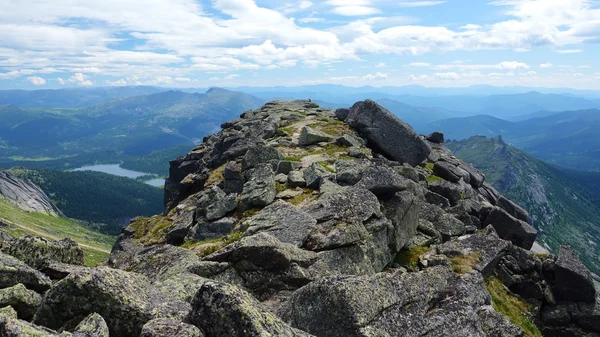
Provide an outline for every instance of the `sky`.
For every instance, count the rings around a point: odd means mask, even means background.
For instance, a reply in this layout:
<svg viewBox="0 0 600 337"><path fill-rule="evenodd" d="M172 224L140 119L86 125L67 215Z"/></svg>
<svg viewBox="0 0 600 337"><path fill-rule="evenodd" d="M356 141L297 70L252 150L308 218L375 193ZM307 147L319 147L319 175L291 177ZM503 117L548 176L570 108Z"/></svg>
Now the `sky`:
<svg viewBox="0 0 600 337"><path fill-rule="evenodd" d="M597 1L579 0L457 0L435 1L350 0L300 1L268 0L1 0L0 5L0 89L52 89L66 87L145 85L176 87L295 86L330 83L351 86L388 86L421 85L431 87L461 87L479 84L500 86L563 87L600 90L600 5Z"/></svg>

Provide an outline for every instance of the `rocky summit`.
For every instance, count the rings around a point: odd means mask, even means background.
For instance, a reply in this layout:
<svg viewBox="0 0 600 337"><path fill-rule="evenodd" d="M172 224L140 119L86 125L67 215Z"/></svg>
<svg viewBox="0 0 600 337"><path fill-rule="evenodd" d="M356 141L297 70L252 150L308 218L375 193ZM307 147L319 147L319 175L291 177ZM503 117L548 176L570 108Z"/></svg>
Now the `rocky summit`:
<svg viewBox="0 0 600 337"><path fill-rule="evenodd" d="M205 336L209 337L254 336L370 336L490 336L600 336L600 300L592 276L569 246L562 247L557 256L533 254L530 250L538 235L527 212L486 183L484 174L446 150L442 133L423 136L370 99L337 111L321 108L312 101L272 102L223 124L221 132L207 137L187 155L170 162L170 174L165 187L165 212L150 218L137 217L121 233L106 265L93 268L83 267L79 248L73 242L54 242L33 238L19 239L3 238L0 256L0 336Z"/></svg>

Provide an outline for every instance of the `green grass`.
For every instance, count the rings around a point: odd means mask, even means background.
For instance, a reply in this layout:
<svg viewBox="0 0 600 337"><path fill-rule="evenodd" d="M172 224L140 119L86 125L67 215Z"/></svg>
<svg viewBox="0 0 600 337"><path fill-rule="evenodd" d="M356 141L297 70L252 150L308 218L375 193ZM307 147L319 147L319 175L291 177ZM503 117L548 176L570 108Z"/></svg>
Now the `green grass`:
<svg viewBox="0 0 600 337"><path fill-rule="evenodd" d="M455 273L459 274L463 274L471 272L476 264L480 262L480 258L478 253L472 253L465 255L457 256L450 259L452 265L452 269Z"/></svg>
<svg viewBox="0 0 600 337"><path fill-rule="evenodd" d="M426 178L426 179L428 183L432 183L438 181L444 180L444 179L436 175L432 175L434 174L430 175Z"/></svg>
<svg viewBox="0 0 600 337"><path fill-rule="evenodd" d="M434 163L432 162L428 162L425 166L425 168L430 170L433 171L434 167Z"/></svg>
<svg viewBox="0 0 600 337"><path fill-rule="evenodd" d="M181 247L194 251L201 257L207 256L223 248L228 245L241 240L245 236L245 232L233 232L223 237L198 241L193 240L185 242Z"/></svg>
<svg viewBox="0 0 600 337"><path fill-rule="evenodd" d="M419 257L429 251L429 247L422 246L418 246L408 250L403 249L399 252L396 257L395 262L403 266L407 266L416 267L419 261Z"/></svg>
<svg viewBox="0 0 600 337"><path fill-rule="evenodd" d="M298 205L299 205L309 198L310 198L313 196L312 192L314 191L313 190L309 188L303 188L303 194L297 196L289 200L289 204L290 203L297 206Z"/></svg>
<svg viewBox="0 0 600 337"><path fill-rule="evenodd" d="M4 200L0 199L0 219L9 223L9 226L0 228L2 230L14 237L18 237L29 234L55 240L59 240L68 237L81 244L84 251L86 265L90 266L94 266L108 258L110 250L115 241L115 237L103 234L90 230L74 220L66 218L59 218L38 213L28 213L9 203Z"/></svg>
<svg viewBox="0 0 600 337"><path fill-rule="evenodd" d="M148 246L156 244L166 243L167 235L172 226L172 221L165 217L157 215L152 217L138 217L129 225L135 230L134 234L134 238L144 245Z"/></svg>
<svg viewBox="0 0 600 337"><path fill-rule="evenodd" d="M542 337L543 335L534 323L528 316L532 309L530 304L508 292L500 280L494 277L491 277L485 280L485 284L486 288L492 297L492 300L494 309L502 314L512 323L522 328L525 332L524 337Z"/></svg>

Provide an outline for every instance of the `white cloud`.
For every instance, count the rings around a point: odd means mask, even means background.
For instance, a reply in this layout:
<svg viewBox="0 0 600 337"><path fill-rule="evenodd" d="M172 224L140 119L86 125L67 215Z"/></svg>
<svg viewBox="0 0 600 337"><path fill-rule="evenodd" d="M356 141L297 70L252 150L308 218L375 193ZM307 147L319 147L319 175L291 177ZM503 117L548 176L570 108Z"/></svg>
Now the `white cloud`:
<svg viewBox="0 0 600 337"><path fill-rule="evenodd" d="M432 75L436 78L441 79L455 80L460 79L460 75L455 72L446 72L444 73L435 73Z"/></svg>
<svg viewBox="0 0 600 337"><path fill-rule="evenodd" d="M430 63L420 62L416 62L408 64L409 67L431 67L431 65Z"/></svg>
<svg viewBox="0 0 600 337"><path fill-rule="evenodd" d="M525 63L514 61L506 61L495 64L468 64L460 61L449 64L445 64L433 65L429 63L422 62L418 62L412 63L407 66L414 67L429 68L441 70L459 69L462 70L472 70L495 69L509 69L513 70L518 69L530 69L529 65Z"/></svg>
<svg viewBox="0 0 600 337"><path fill-rule="evenodd" d="M65 85L66 83L66 81L62 78L57 78L57 82L61 85Z"/></svg>
<svg viewBox="0 0 600 337"><path fill-rule="evenodd" d="M33 85L37 86L41 86L46 84L46 80L40 77L36 76L31 76L33 77L28 77L27 80L31 82Z"/></svg>
<svg viewBox="0 0 600 337"><path fill-rule="evenodd" d="M396 3L398 6L403 7L416 7L433 6L441 4L446 3L446 1L401 1Z"/></svg>
<svg viewBox="0 0 600 337"><path fill-rule="evenodd" d="M85 75L82 73L76 73L68 79L68 82L73 83L80 86L92 86L93 82L89 80L87 75Z"/></svg>
<svg viewBox="0 0 600 337"><path fill-rule="evenodd" d="M223 79L228 80L232 80L240 76L238 75L240 74L231 74L227 76Z"/></svg>
<svg viewBox="0 0 600 337"><path fill-rule="evenodd" d="M539 67L543 69L552 68L553 66L553 64L551 63L543 63L542 65L541 63Z"/></svg>
<svg viewBox="0 0 600 337"><path fill-rule="evenodd" d="M383 79L388 78L388 75L384 73L378 72L374 74L368 74L362 77L364 80L368 80Z"/></svg>
<svg viewBox="0 0 600 337"><path fill-rule="evenodd" d="M567 54L580 53L583 51L579 49L563 49L561 50L556 50L556 52L562 54Z"/></svg>
<svg viewBox="0 0 600 337"><path fill-rule="evenodd" d="M338 6L331 10L332 13L344 16L363 16L375 14L380 13L379 9L373 7L363 6Z"/></svg>

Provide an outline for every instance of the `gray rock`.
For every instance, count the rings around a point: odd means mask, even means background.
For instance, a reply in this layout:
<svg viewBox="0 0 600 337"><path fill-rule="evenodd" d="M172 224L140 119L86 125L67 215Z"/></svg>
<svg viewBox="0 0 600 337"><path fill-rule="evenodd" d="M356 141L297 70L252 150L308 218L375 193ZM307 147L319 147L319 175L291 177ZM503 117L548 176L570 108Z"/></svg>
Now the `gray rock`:
<svg viewBox="0 0 600 337"><path fill-rule="evenodd" d="M283 184L287 183L287 174L280 173L275 176L275 181L279 183Z"/></svg>
<svg viewBox="0 0 600 337"><path fill-rule="evenodd" d="M509 214L514 217L525 222L529 223L530 221L528 212L510 200L501 195L497 200L497 206L505 210Z"/></svg>
<svg viewBox="0 0 600 337"><path fill-rule="evenodd" d="M0 289L0 307L10 306L15 309L20 319L30 320L33 316L41 303L42 297L34 291L28 289L22 284L17 284L8 288Z"/></svg>
<svg viewBox="0 0 600 337"><path fill-rule="evenodd" d="M276 196L277 199L284 199L284 200L293 198L301 195L305 193L304 192L301 188L297 188L295 189L286 189L285 191L279 192Z"/></svg>
<svg viewBox="0 0 600 337"><path fill-rule="evenodd" d="M10 307L7 307L0 309L0 336L7 337L69 337L73 335L67 332L59 333L41 326L38 326L22 320L17 319L15 311Z"/></svg>
<svg viewBox="0 0 600 337"><path fill-rule="evenodd" d="M482 328L486 335L492 337L524 337L524 332L521 328L511 324L507 318L495 311L492 306L487 306L478 313L481 322Z"/></svg>
<svg viewBox="0 0 600 337"><path fill-rule="evenodd" d="M276 148L269 146L260 145L256 145L249 148L243 158L242 164L242 168L244 171L258 166L259 164L263 164L272 161L279 161L283 159L283 155L278 152Z"/></svg>
<svg viewBox="0 0 600 337"><path fill-rule="evenodd" d="M29 289L36 290L34 291L42 292L50 288L52 284L51 280L40 272L30 267L23 262L9 255L0 253L0 288L4 288L11 287L20 283Z"/></svg>
<svg viewBox="0 0 600 337"><path fill-rule="evenodd" d="M349 115L350 113L350 109L344 108L340 108L335 111L335 114L338 119L342 121L346 121L346 119Z"/></svg>
<svg viewBox="0 0 600 337"><path fill-rule="evenodd" d="M34 268L39 268L48 260L76 265L84 265L84 256L83 251L76 242L69 238L57 241L55 241L44 238L28 235L10 240L9 246L3 252L13 256Z"/></svg>
<svg viewBox="0 0 600 337"><path fill-rule="evenodd" d="M237 194L230 194L215 202L206 208L206 219L209 221L220 219L222 218L230 212L234 211L237 207L238 203L237 202Z"/></svg>
<svg viewBox="0 0 600 337"><path fill-rule="evenodd" d="M419 178L418 171L406 164L405 165L399 166L395 166L393 167L396 172L404 177L413 181L417 183L419 182Z"/></svg>
<svg viewBox="0 0 600 337"><path fill-rule="evenodd" d="M306 183L306 186L312 189L318 189L320 185L322 180L333 176L333 173L329 171L319 163L314 163L304 170L303 175L304 179Z"/></svg>
<svg viewBox="0 0 600 337"><path fill-rule="evenodd" d="M456 185L444 180L438 180L428 184L428 189L431 191L443 196L448 199L451 205L455 205L462 199L463 193L460 186Z"/></svg>
<svg viewBox="0 0 600 337"><path fill-rule="evenodd" d="M479 189L480 194L484 196L487 200L489 202L493 205L497 205L497 202L500 197L500 194L495 188L490 185L486 183L484 183Z"/></svg>
<svg viewBox="0 0 600 337"><path fill-rule="evenodd" d="M444 134L440 132L434 132L432 133L426 137L427 140L433 143L442 144L444 143Z"/></svg>
<svg viewBox="0 0 600 337"><path fill-rule="evenodd" d="M64 278L70 274L70 273L80 271L85 269L88 267L66 264L57 262L50 260L48 260L41 266L39 270L44 274L49 277L53 280L59 280Z"/></svg>
<svg viewBox="0 0 600 337"><path fill-rule="evenodd" d="M347 133L345 133L340 137L336 140L336 144L341 146L350 147L360 147L364 145L364 141L360 138L359 138Z"/></svg>
<svg viewBox="0 0 600 337"><path fill-rule="evenodd" d="M273 172L271 166L268 164L262 164L250 170L248 172L249 179L244 185L241 197L242 202L247 208L258 207L265 207L274 201L277 191Z"/></svg>
<svg viewBox="0 0 600 337"><path fill-rule="evenodd" d="M73 332L73 337L109 337L109 330L107 325L103 318L98 313L93 313L85 318L78 324Z"/></svg>
<svg viewBox="0 0 600 337"><path fill-rule="evenodd" d="M300 168L300 162L290 161L280 161L277 168L277 173L280 174L284 174L288 175L291 172Z"/></svg>
<svg viewBox="0 0 600 337"><path fill-rule="evenodd" d="M561 246L556 262L555 275L555 282L554 293L559 301L565 301L595 303L596 298L596 292L591 274L587 268L582 264L577 255L570 246Z"/></svg>
<svg viewBox="0 0 600 337"><path fill-rule="evenodd" d="M458 182L463 176L466 171L462 170L455 166L447 162L439 161L434 164L433 172L437 175L451 182Z"/></svg>
<svg viewBox="0 0 600 337"><path fill-rule="evenodd" d="M299 139L299 145L306 146L316 144L322 142L327 142L332 140L333 138L331 135L307 126L305 126L301 131Z"/></svg>
<svg viewBox="0 0 600 337"><path fill-rule="evenodd" d="M364 188L372 192L379 197L387 194L393 194L407 189L407 185L406 180L391 168L386 166L373 166L365 169L362 175L362 179L355 186Z"/></svg>
<svg viewBox="0 0 600 337"><path fill-rule="evenodd" d="M267 336L298 337L311 336L306 333L292 328L276 316L271 313L249 294L243 290L229 284L209 282L202 286L194 298L192 311L189 318L192 323L202 329L207 335L217 337L260 337Z"/></svg>
<svg viewBox="0 0 600 337"><path fill-rule="evenodd" d="M575 310L571 313L573 321L577 322L577 325L587 330L593 331L599 333L600 333L600 298L597 298L596 303L578 303L578 310Z"/></svg>
<svg viewBox="0 0 600 337"><path fill-rule="evenodd" d="M556 305L554 306L544 306L541 313L541 318L544 324L554 326L564 326L569 324L571 320L568 309L565 305Z"/></svg>
<svg viewBox="0 0 600 337"><path fill-rule="evenodd" d="M484 226L492 225L498 234L502 239L511 241L514 244L525 249L530 250L537 237L537 231L532 226L525 222L517 219L508 214L506 211L498 207L493 207L489 212L484 222Z"/></svg>
<svg viewBox="0 0 600 337"><path fill-rule="evenodd" d="M446 208L450 207L450 203L448 199L444 197L437 193L431 191L427 191L425 195L425 200L429 203L438 206L442 208Z"/></svg>
<svg viewBox="0 0 600 337"><path fill-rule="evenodd" d="M319 190L321 194L328 193L333 193L342 191L345 187L339 185L329 180L322 180L320 186L319 185Z"/></svg>
<svg viewBox="0 0 600 337"><path fill-rule="evenodd" d="M318 280L296 291L289 302L289 308L283 312L283 318L294 326L317 336L339 337L372 336L489 336L483 328L489 325L482 320L478 313L488 308L492 299L485 289L482 276L476 272L460 276L455 274L446 267L432 267L422 272L401 274L387 273L358 277L346 277L340 276ZM496 329L514 331L514 327L506 320L498 316ZM492 315L500 315L493 312L488 313Z"/></svg>
<svg viewBox="0 0 600 337"><path fill-rule="evenodd" d="M224 173L224 189L223 187L224 192L229 194L232 193L241 193L243 189L244 182L244 178L242 170L242 165L238 163L234 162L230 162L225 168Z"/></svg>
<svg viewBox="0 0 600 337"><path fill-rule="evenodd" d="M41 213L58 217L63 215L61 211L55 206L44 192L36 185L30 181L21 179L9 172L3 171L0 174L0 197L28 212Z"/></svg>
<svg viewBox="0 0 600 337"><path fill-rule="evenodd" d="M422 139L418 136L410 126L399 119L389 111L371 100L367 100L362 102L358 102L350 109L350 113L345 120L351 126L355 128L368 140L368 144L375 147L378 151L392 159L415 166L424 161L432 151L430 146Z"/></svg>
<svg viewBox="0 0 600 337"><path fill-rule="evenodd" d="M160 319L155 319L148 322L143 326L140 337L204 337L204 335L200 329L195 326L171 319L159 318Z"/></svg>
<svg viewBox="0 0 600 337"><path fill-rule="evenodd" d="M335 163L336 175L336 179L338 183L345 185L354 185L360 181L365 170L372 165L370 161L366 160L337 160Z"/></svg>
<svg viewBox="0 0 600 337"><path fill-rule="evenodd" d="M317 221L309 215L295 206L283 201L278 201L268 206L252 217L245 223L248 227L247 234L251 235L262 232L266 232L273 236L282 242L293 244L299 247L303 245L308 235L315 227Z"/></svg>
<svg viewBox="0 0 600 337"><path fill-rule="evenodd" d="M228 234L233 230L238 219L231 217L223 218L210 222L200 222L193 227L187 237L197 241L201 241L209 239L214 239L222 237Z"/></svg>
<svg viewBox="0 0 600 337"><path fill-rule="evenodd" d="M303 172L297 171L292 171L288 174L288 178L287 183L290 187L302 187L306 186L306 181L305 181Z"/></svg>
<svg viewBox="0 0 600 337"><path fill-rule="evenodd" d="M390 219L394 228L393 240L391 244L394 253L400 251L415 234L419 224L419 217L421 206L420 200L412 194L408 192L401 192L388 199L382 200L382 204L385 216Z"/></svg>

